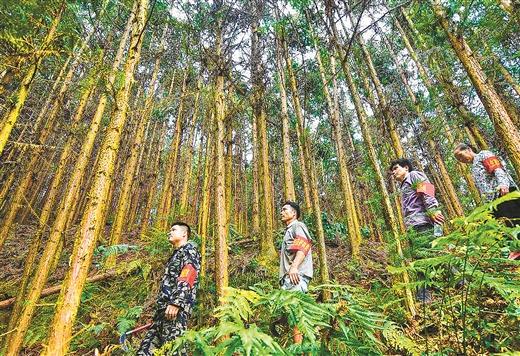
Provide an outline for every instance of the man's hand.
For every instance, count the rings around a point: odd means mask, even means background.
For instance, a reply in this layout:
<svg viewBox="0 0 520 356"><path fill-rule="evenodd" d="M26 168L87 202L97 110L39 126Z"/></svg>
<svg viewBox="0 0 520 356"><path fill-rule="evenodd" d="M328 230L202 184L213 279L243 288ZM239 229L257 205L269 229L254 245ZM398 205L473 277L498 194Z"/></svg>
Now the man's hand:
<svg viewBox="0 0 520 356"><path fill-rule="evenodd" d="M296 267L292 265L291 266L287 274L288 274L290 280L293 285L297 285L299 283L300 279L297 267Z"/></svg>
<svg viewBox="0 0 520 356"><path fill-rule="evenodd" d="M179 309L179 307L175 305L168 305L165 311L165 316L167 320L174 320L177 316Z"/></svg>
<svg viewBox="0 0 520 356"><path fill-rule="evenodd" d="M445 219L441 211L435 211L430 217L433 222L439 224L443 224L445 220Z"/></svg>
<svg viewBox="0 0 520 356"><path fill-rule="evenodd" d="M507 186L499 186L499 192L500 196L503 196L509 193L509 187Z"/></svg>

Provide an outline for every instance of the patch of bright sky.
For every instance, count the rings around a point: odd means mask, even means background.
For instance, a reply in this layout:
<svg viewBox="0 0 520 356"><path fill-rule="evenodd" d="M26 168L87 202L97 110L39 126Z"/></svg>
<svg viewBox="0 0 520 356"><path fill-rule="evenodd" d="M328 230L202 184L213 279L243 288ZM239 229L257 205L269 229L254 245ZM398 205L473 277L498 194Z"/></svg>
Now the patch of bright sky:
<svg viewBox="0 0 520 356"><path fill-rule="evenodd" d="M170 8L170 15L180 21L184 22L188 20L188 19L184 11L179 10L177 7L173 6L171 7Z"/></svg>

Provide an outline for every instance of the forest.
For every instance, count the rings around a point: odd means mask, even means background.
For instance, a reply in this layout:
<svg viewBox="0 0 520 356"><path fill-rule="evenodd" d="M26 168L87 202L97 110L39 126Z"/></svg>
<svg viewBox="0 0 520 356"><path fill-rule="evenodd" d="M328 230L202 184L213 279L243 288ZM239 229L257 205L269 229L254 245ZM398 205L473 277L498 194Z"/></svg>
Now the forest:
<svg viewBox="0 0 520 356"><path fill-rule="evenodd" d="M520 351L520 258L520 219L520 197L520 2L513 0L1 0L0 5L0 355L136 355L144 336L159 325L156 308L178 246L172 242L176 221L191 226L190 244L200 253L194 279L177 277L177 284L197 289L193 311L179 308L189 319L185 333L158 346L153 355L513 355ZM315 271L305 293L280 288L281 266L292 224L285 214L298 212L292 202L301 208L300 224L310 239L301 239L290 266L302 255ZM420 202L419 212L406 210L411 198ZM498 214L506 204L513 215Z"/></svg>

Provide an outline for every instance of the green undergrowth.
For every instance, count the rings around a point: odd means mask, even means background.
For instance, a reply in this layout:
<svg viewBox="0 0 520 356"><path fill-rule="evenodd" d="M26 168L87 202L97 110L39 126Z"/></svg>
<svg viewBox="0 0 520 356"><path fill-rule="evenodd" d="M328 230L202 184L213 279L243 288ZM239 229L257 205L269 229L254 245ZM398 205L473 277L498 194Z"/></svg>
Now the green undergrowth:
<svg viewBox="0 0 520 356"><path fill-rule="evenodd" d="M220 306L215 309L214 313L218 320L216 325L186 332L182 337L164 346L157 355L166 355L185 346L193 355L230 355L234 354L247 355L262 355L325 354L342 355L351 354L378 355L395 348L414 353L414 343L404 335L396 325L385 318L382 314L371 311L366 301L355 297L347 286L335 285L324 285L311 288L309 294L289 292L274 288L269 284L264 283L253 286L249 290L228 288ZM292 343L292 330L296 325L304 337L302 345ZM326 302L317 302L317 296L325 289L332 293L332 297Z"/></svg>
<svg viewBox="0 0 520 356"><path fill-rule="evenodd" d="M309 295L279 291L276 273L262 265L257 258L255 244L235 244L230 247L230 288L220 304L216 299L216 288L212 280L200 280L197 303L190 324L190 330L181 338L162 349L162 355L183 345L195 354L208 355L277 355L292 354L370 355L389 354L411 355L484 354L513 352L520 349L520 302L519 263L507 259L508 252L520 249L518 239L520 228L508 228L490 217L489 205L477 209L467 217L453 221L453 232L434 241L427 257L402 267L391 247L368 241L364 243L359 261L353 261L348 254L345 239L330 239L334 247L328 247L328 257L333 283L319 286L317 279L312 281ZM118 254L118 275L108 280L87 285L83 292L70 350L77 355L92 353L95 348L113 355L133 355L144 333L130 337L123 350L118 341L120 334L151 321L155 299L165 263L171 252L166 233L151 231L148 235L130 245L100 246L95 252L94 268L101 274L108 255ZM418 315L411 319L404 307L404 286L398 278L405 268L414 280L418 273L423 273L434 297L431 304L416 304ZM45 341L57 296L53 295L41 300L25 342L26 351L37 353ZM304 334L303 345L293 345L291 338L292 326L297 326ZM323 290L331 291L332 298L323 302ZM212 274L213 260L208 261L208 276ZM342 228L331 220L331 224L339 234ZM412 281L409 287L414 291L420 284ZM403 236L402 243L406 249L407 236ZM233 242L245 237L233 236Z"/></svg>
<svg viewBox="0 0 520 356"><path fill-rule="evenodd" d="M520 227L510 228L493 218L489 211L499 202L520 195L517 191L508 197L502 198L498 201L479 207L466 217L455 220L453 232L434 240L422 259L411 261L407 267L389 267L389 271L396 276L406 269L411 276L421 274L425 276L425 283L432 293L434 301L430 304L418 304L417 324L415 328L417 339L426 354L482 354L520 351L520 261L508 260L509 252L520 250ZM413 290L423 284L413 281L410 286Z"/></svg>

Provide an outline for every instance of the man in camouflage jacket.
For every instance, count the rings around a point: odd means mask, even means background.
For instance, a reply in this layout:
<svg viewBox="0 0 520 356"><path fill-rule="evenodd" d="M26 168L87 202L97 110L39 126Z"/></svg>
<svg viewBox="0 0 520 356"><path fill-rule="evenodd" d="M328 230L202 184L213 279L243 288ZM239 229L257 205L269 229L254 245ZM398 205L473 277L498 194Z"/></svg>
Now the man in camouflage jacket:
<svg viewBox="0 0 520 356"><path fill-rule="evenodd" d="M187 328L187 324L196 300L196 291L198 280L198 274L200 270L200 255L194 243L188 240L190 235L190 227L181 221L173 224L169 234L169 242L174 246L175 250L167 263L161 283L156 305L156 310L152 327L148 331L142 342L137 355L142 356L151 356L154 350L158 349L168 342L173 340L182 334ZM185 350L181 350L180 354L185 354Z"/></svg>

